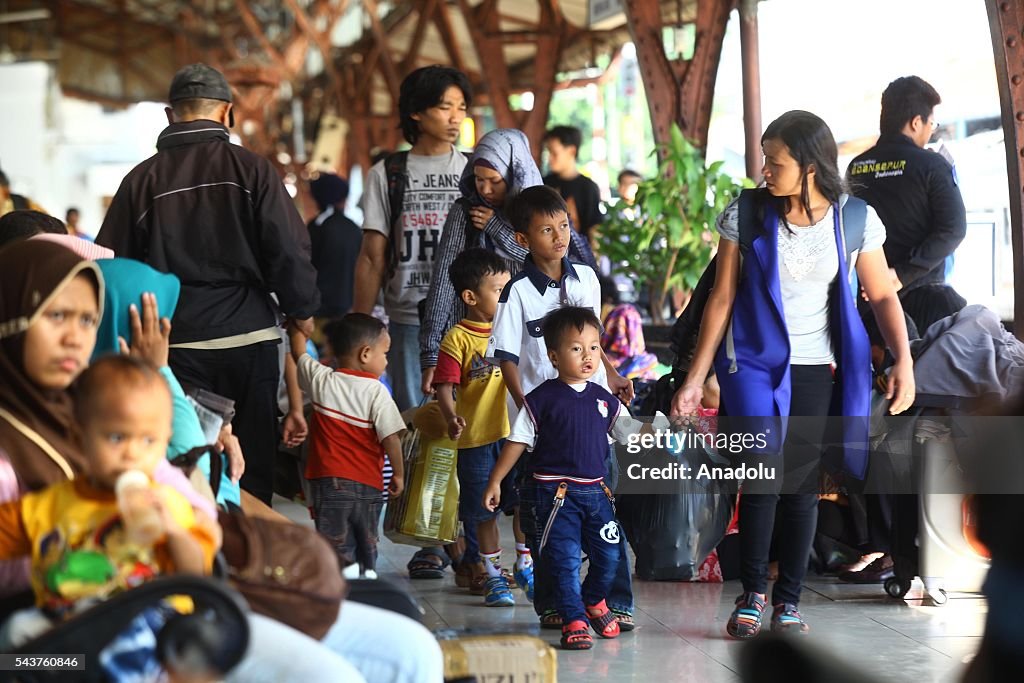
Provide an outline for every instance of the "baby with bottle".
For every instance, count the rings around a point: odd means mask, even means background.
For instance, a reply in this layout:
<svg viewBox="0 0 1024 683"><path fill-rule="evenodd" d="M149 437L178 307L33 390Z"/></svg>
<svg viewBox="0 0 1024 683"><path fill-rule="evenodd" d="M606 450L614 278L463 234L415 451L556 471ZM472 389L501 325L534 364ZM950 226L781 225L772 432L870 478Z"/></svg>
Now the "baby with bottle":
<svg viewBox="0 0 1024 683"><path fill-rule="evenodd" d="M202 575L210 573L217 542L208 524L199 523L188 500L173 488L151 481L158 464L165 458L171 431L172 402L167 385L156 369L130 356L109 356L96 361L79 379L75 414L81 429L81 444L87 470L74 478L25 495L18 501L0 505L0 560L30 556L30 574L37 607L16 613L0 628L0 649L15 647L41 634L54 624L110 596L161 575L184 573Z"/></svg>

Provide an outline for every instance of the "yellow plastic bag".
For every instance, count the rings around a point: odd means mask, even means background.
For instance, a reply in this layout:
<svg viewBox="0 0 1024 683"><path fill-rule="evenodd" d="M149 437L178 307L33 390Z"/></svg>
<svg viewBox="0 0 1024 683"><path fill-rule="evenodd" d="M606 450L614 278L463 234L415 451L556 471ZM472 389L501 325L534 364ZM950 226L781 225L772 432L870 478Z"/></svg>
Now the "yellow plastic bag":
<svg viewBox="0 0 1024 683"><path fill-rule="evenodd" d="M458 506L459 488L457 474L457 444L447 438L445 422L436 401L432 401L417 410L413 418L414 429L407 432L402 441L405 470L405 492L397 499L389 500L384 522L384 534L392 542L426 547L454 543L458 537Z"/></svg>

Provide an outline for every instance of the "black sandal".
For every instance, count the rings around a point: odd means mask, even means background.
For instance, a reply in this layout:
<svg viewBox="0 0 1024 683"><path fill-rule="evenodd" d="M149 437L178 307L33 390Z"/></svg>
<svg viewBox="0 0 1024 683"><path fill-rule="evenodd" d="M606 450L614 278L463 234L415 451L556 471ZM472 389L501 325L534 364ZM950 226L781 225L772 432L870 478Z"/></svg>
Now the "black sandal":
<svg viewBox="0 0 1024 683"><path fill-rule="evenodd" d="M407 569L411 579L442 579L444 576L444 571L451 563L447 557L431 549L424 548L416 552L407 565Z"/></svg>
<svg viewBox="0 0 1024 683"><path fill-rule="evenodd" d="M560 642L561 648L565 650L590 650L593 646L593 639L589 632L586 622L580 620L576 620L562 627L562 634Z"/></svg>
<svg viewBox="0 0 1024 683"><path fill-rule="evenodd" d="M607 606L603 599L600 603L591 606L587 608L587 614L590 625L598 635L609 640L620 636L620 629L618 620L616 616ZM600 614L595 615L591 613L591 609L601 610Z"/></svg>
<svg viewBox="0 0 1024 683"><path fill-rule="evenodd" d="M563 626L562 618L555 609L548 609L540 617L540 625L542 629L561 629Z"/></svg>
<svg viewBox="0 0 1024 683"><path fill-rule="evenodd" d="M611 608L612 613L616 616L619 624L620 631L624 632L633 631L635 628L635 622L632 614L623 610Z"/></svg>

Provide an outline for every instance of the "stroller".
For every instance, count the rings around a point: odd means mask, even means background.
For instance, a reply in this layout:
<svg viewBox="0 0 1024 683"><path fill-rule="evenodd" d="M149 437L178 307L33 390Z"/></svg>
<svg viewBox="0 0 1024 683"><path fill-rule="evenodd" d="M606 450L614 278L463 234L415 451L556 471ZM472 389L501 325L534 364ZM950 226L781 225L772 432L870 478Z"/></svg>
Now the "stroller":
<svg viewBox="0 0 1024 683"><path fill-rule="evenodd" d="M970 418L1019 396L1024 388L1024 344L1005 331L995 313L981 306L970 306L932 325L921 339L911 343L918 392L909 418L872 421L872 467L881 464L886 474L872 482L885 490L910 495L895 495L892 525L892 551L895 574L884 583L886 593L901 600L910 589L914 576L920 577L933 604L942 606L948 599L947 591L979 592L989 565L987 551L974 539L973 504L966 483L976 451L968 446L972 441Z"/></svg>

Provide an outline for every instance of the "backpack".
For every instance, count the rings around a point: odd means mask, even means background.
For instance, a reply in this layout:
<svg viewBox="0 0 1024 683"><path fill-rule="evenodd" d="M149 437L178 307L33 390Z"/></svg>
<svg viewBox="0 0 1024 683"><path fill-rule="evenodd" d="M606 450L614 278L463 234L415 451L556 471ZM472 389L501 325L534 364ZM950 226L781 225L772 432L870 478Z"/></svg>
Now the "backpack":
<svg viewBox="0 0 1024 683"><path fill-rule="evenodd" d="M690 300L674 324L670 337L670 347L675 356L673 368L682 371L687 370L695 349L704 311L714 285L717 254L705 269L693 291ZM757 230L764 220L763 205L768 198L766 189L760 188L753 190L743 190L739 197L739 242L741 261L750 248ZM841 210L840 219L846 239L848 264L852 252L859 249L863 242L867 211L867 203L850 195ZM853 250L849 245L857 245Z"/></svg>
<svg viewBox="0 0 1024 683"><path fill-rule="evenodd" d="M385 275L385 280L390 280L396 272L399 260L399 246L401 235L401 217L405 191L408 183L407 162L409 150L392 153L385 157L384 164L388 191L389 213L391 219L390 234ZM468 153L462 152L468 162L472 155Z"/></svg>

